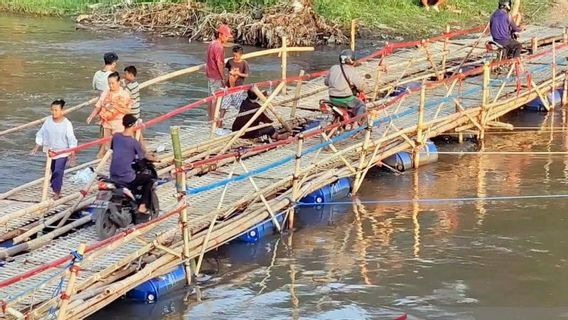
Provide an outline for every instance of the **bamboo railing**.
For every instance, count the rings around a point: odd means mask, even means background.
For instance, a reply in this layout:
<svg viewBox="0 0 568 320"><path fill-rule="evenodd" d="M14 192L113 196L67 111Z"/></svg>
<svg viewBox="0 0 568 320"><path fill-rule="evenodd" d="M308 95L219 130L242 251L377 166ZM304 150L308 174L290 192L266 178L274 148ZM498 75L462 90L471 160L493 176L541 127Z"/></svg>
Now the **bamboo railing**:
<svg viewBox="0 0 568 320"><path fill-rule="evenodd" d="M194 270L199 270L204 253L232 239L266 219L270 219L280 228L276 215L291 208L305 195L342 177L354 177L355 191L359 188L370 168L381 164L381 160L398 152L411 149L418 165L422 146L427 139L451 130L461 132L475 127L478 138L482 139L485 130L493 125L500 116L539 96L546 99L546 93L566 85L566 69L557 67L557 50L566 50L566 44L554 44L552 49L536 52L532 56L487 65L434 82L424 82L420 87L392 99L372 102L367 106L380 114L368 113L352 120L366 120L366 124L356 129L332 134L346 123L330 125L285 141L242 152L227 152L235 141L232 137L221 142L218 155L184 164L180 169L189 172L201 166L224 161L234 164L232 171L207 185L186 189L190 207L197 204L191 201L193 195L223 188L216 210L203 217L192 219L191 240L183 228L187 224L162 231L150 242L99 272L74 283L76 298L72 297L65 313L71 319L86 317L113 301L150 277L165 273L174 266L199 258L198 263ZM87 252L81 266L87 267L97 259L113 253L113 249L135 241L144 242L143 236L176 216L173 211L161 218ZM133 270L121 280L108 283L101 289L101 280L109 278L150 251L163 252L158 258L138 270ZM523 78L521 74L511 77L511 70L517 66L533 72L533 76L546 74L544 80L527 79L521 90L509 91L503 84L515 84ZM247 158L247 154L261 154L277 147L287 149L290 155L267 164L255 162L258 156ZM55 297L42 302L26 314L33 318L44 316L49 309L59 303L59 298ZM17 304L36 292L6 302L6 310L16 318L20 312ZM490 70L497 65L509 66L509 72L503 80L494 78ZM240 193L244 196L237 202L226 204L226 193ZM528 65L530 61L553 56L551 65ZM278 173L277 181L260 185L260 181L268 175ZM479 105L466 107L464 100L480 96ZM270 106L269 96L258 113ZM247 181L251 184L245 190L239 181ZM197 227L199 221L205 222L201 228ZM186 210L182 203L177 210ZM288 219L293 225L293 213ZM494 86L496 80L504 82ZM223 216L231 219L219 220Z"/></svg>

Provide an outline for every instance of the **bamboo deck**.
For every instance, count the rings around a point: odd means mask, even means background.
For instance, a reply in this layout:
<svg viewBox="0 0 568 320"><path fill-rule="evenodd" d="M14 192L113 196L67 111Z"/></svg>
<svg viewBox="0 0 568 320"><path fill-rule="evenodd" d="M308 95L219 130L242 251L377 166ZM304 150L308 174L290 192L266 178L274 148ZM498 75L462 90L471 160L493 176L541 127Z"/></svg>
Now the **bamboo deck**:
<svg viewBox="0 0 568 320"><path fill-rule="evenodd" d="M298 194L293 193L295 161L287 161L278 166L270 167L275 161L296 155L299 146L295 143L242 159L248 171L261 170L252 177L260 192L246 179L229 183L225 193L223 186L187 196L191 230L190 257L199 257L208 228L213 221L211 240L205 245L208 251L227 242L268 217L263 198L269 203L272 211L279 212L288 209L295 199L344 176L356 176L356 187L364 177L367 170L394 153L415 147L430 137L451 131L477 130L479 134L505 114L544 93L550 92L553 77L558 88L564 79L568 47L563 47L526 62L525 67L532 75L535 87L518 94L514 76L494 75L488 85L484 87L484 76L478 75L426 89L422 98L420 91L414 91L388 107L380 110L372 119L376 124L372 129L344 139L335 139L331 145L321 147L323 139L319 137L303 140L303 150L314 150L302 154ZM82 263L75 287L78 292L93 292L82 299L81 293L70 302L68 318L82 318L105 306L136 285L181 263L178 257L154 244L155 240L181 255L182 242L178 216L174 215L157 223L145 227L140 234L132 233L116 243L93 251ZM446 71L454 71L466 56L471 63L483 59L485 38L478 41L479 35L472 35L470 39L452 40L448 45L441 42L429 43L427 52L422 48L410 48L385 58L388 71L377 73L380 58L368 61L359 67L360 72L371 74L369 95L374 87L386 93L402 83L421 81ZM0 289L0 300L15 301L9 307L22 313L30 311L31 318L44 317L59 298L53 296L54 288L61 283L65 288L68 277L56 277L63 269L53 268ZM0 269L0 281L6 280L68 254L82 244L91 244L97 241L93 226L86 226L44 244L37 250L15 256ZM209 132L209 126L205 124L182 128L182 144L189 162L205 158L204 150L221 150L231 137L221 137L212 142L202 132ZM317 110L319 100L328 98L322 77L303 83L296 117L325 119ZM0 219L37 204L43 182L37 182L1 199ZM227 161L224 165L203 175L189 177L186 184L190 191L206 187L232 177L248 175L238 161ZM3 223L4 232L9 233L37 222L41 215L49 216L70 206L71 201L20 216ZM159 186L158 191L162 211L167 212L177 208L175 180ZM291 104L297 97L294 85L290 85L287 94L278 96L274 102L284 119L290 120ZM170 172L171 141L169 136L163 135L151 139L150 149L166 144L166 152L160 155L164 162L161 173ZM541 39L562 39L562 30L535 26L522 35L525 40L536 34ZM156 260L148 260L145 268L118 282L114 275L148 257L151 252ZM76 195L78 187L71 183L66 174L64 196ZM379 106L395 99L389 96L369 105ZM483 88L487 88L488 105L482 106ZM444 49L448 52L445 69L441 69ZM555 56L558 68L553 76L551 67ZM237 145L250 145L249 141L239 140ZM29 291L35 294L17 296ZM216 209L223 195L225 200Z"/></svg>

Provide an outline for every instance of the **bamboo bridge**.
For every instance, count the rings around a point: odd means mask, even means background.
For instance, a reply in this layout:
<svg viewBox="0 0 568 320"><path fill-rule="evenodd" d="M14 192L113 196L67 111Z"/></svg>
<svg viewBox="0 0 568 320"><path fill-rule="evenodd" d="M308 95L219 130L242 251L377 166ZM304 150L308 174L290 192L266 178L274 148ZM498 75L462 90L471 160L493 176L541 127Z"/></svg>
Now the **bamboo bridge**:
<svg viewBox="0 0 568 320"><path fill-rule="evenodd" d="M282 79L230 89L182 107L144 123L147 127L206 104L216 98L252 89L260 93L263 110L288 130L308 120L320 120L320 126L282 141L260 144L239 138L249 127L224 137L213 137L214 122L172 128L172 135L158 135L146 138L149 151L166 144L166 150L159 153L159 175L172 178L157 188L163 213L157 219L124 231L109 239L97 241L91 215L78 215L74 212L91 204L95 194L94 180L83 186L77 186L69 179L76 171L93 165L100 174L107 173L109 152L101 159L82 164L67 171L62 198L58 200L47 199L48 175L0 195L0 225L2 241L12 241L13 245L0 249L0 258L5 262L0 268L0 317L34 319L56 317L60 319L82 319L94 313L145 281L184 265L189 283L193 274L199 274L205 253L229 242L263 221L270 220L279 231L294 220L294 205L306 195L343 177L353 177L352 193L357 193L367 173L389 156L405 150L412 151L416 166L427 152L424 147L428 139L445 133L474 134L482 141L487 130L513 128L510 124L499 122L500 117L539 97L547 110L566 101L568 38L566 30L534 26L521 35L526 52L520 59L487 62L485 43L488 39L484 27L461 31L448 31L440 36L420 41L387 44L384 48L360 60L359 71L368 75L369 112L358 119L366 124L350 130L341 130L342 124L330 124L329 117L321 113L318 101L327 97L327 89L323 83L324 72L288 77L287 72L287 53L313 50L305 48L281 48L253 54L249 57L279 53L282 61ZM202 65L149 81L145 86L200 70ZM1 136L40 124L39 120L32 123L4 130ZM77 147L75 152L97 146L106 140L99 139ZM564 87L562 100L548 99L549 93ZM258 88L275 88L266 98ZM72 112L90 104L92 100L67 111Z"/></svg>

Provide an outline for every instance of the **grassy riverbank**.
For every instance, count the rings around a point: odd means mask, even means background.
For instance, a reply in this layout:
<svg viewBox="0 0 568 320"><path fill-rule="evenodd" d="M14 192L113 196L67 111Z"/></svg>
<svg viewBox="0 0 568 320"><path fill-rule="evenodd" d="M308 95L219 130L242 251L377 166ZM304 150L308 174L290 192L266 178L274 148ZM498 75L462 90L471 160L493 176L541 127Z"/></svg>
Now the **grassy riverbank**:
<svg viewBox="0 0 568 320"><path fill-rule="evenodd" d="M346 27L351 19L358 19L360 23L375 31L380 29L393 34L412 35L437 33L449 24L457 28L481 23L486 21L496 6L497 0L448 0L446 6L439 12L425 10L418 4L420 0L312 0L315 9L321 16ZM0 0L0 10L37 14L62 15L72 15L88 11L94 6L107 6L114 5L121 2L115 0ZM245 8L266 7L275 4L279 0L203 0L213 12L230 12ZM522 10L525 20L531 22L537 20L545 14L554 0L523 0L522 5ZM158 2L158 0L130 0L131 3L142 2ZM188 0L171 0L167 1L184 3Z"/></svg>

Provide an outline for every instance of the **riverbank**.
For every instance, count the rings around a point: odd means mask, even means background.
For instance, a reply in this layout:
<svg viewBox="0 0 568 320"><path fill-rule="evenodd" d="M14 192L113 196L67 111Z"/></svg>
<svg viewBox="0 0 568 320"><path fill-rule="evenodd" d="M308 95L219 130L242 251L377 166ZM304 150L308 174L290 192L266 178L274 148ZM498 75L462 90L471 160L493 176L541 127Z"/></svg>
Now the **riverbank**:
<svg viewBox="0 0 568 320"><path fill-rule="evenodd" d="M496 7L496 0L484 0L472 1L460 0L448 1L439 12L432 10L428 11L418 5L416 0L386 0L375 2L363 0L306 0L288 1L284 4L276 0L253 1L217 0L206 0L202 2L188 1L147 1L141 3L131 0L121 2L106 0L17 0L0 0L0 10L36 14L65 15L78 16L82 23L116 28L120 26L137 30L158 33L164 36L181 36L193 39L210 39L215 23L224 22L229 23L236 29L239 41L245 44L267 47L280 46L279 37L286 35L292 45L308 45L332 43L344 43L346 39L345 34L352 19L357 19L360 27L358 36L362 38L375 38L390 39L400 36L407 38L418 38L442 32L447 24L457 29L485 23ZM533 0L522 2L521 7L525 23L545 22L554 0Z"/></svg>

